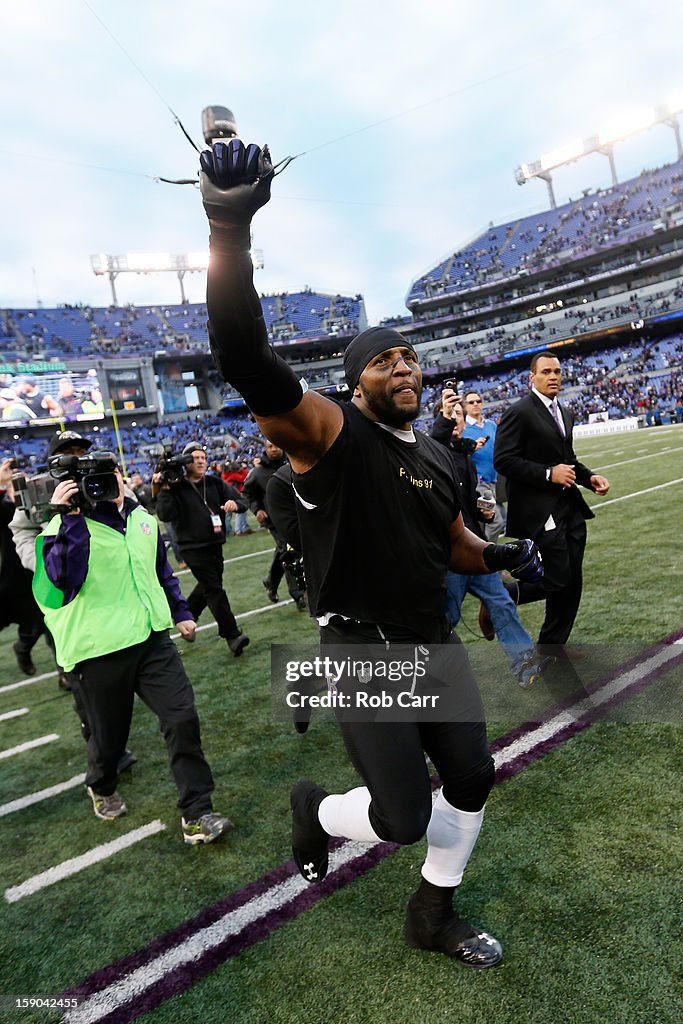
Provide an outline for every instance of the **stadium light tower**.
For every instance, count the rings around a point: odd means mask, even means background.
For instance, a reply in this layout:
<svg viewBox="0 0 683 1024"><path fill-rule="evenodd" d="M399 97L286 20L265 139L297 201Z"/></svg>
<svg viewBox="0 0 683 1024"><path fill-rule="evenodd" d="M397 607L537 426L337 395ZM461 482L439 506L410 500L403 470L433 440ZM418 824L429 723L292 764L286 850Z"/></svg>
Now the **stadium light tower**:
<svg viewBox="0 0 683 1024"><path fill-rule="evenodd" d="M187 301L184 288L184 277L186 273L207 271L209 260L208 253L192 253L177 255L162 253L134 254L130 253L122 255L112 255L102 254L92 255L90 259L92 270L96 276L109 276L113 305L118 306L115 284L116 279L120 273L130 273L145 274L161 272L174 272L178 278L182 305Z"/></svg>
<svg viewBox="0 0 683 1024"><path fill-rule="evenodd" d="M181 304L186 304L187 300L184 288L184 277L186 273L205 272L209 265L209 254L196 252L178 255L163 253L136 254L132 253L121 255L95 254L90 257L91 267L95 276L109 276L113 305L118 306L115 282L120 273L148 274L152 273L169 272L175 273L178 279L180 288ZM255 269L264 269L263 251L252 249L250 253Z"/></svg>
<svg viewBox="0 0 683 1024"><path fill-rule="evenodd" d="M557 207L552 182L552 171L567 165L593 153L600 153L608 158L613 185L619 184L614 159L614 145L628 138L662 123L668 126L674 131L678 160L683 157L678 117L683 111L683 97L677 97L665 105L659 106L653 110L640 111L628 118L611 125L585 140L576 140L529 163L523 163L514 170L515 179L520 186L536 178L546 181L551 209Z"/></svg>

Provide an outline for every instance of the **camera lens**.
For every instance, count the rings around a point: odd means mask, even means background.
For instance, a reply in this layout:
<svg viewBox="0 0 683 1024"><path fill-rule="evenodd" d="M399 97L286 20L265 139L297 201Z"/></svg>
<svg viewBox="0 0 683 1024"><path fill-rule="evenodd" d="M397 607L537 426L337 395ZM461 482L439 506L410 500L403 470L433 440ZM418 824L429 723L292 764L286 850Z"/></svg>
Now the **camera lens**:
<svg viewBox="0 0 683 1024"><path fill-rule="evenodd" d="M96 477L92 477L88 478L85 478L82 482L83 491L86 497L93 501L103 500L102 499L105 493L105 488L102 484Z"/></svg>

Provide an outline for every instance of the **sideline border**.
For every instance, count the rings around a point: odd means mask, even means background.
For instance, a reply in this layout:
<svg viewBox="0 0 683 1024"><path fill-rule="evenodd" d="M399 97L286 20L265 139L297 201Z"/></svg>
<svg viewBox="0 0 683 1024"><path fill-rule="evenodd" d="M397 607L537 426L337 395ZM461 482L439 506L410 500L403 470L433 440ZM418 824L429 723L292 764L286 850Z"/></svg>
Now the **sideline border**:
<svg viewBox="0 0 683 1024"><path fill-rule="evenodd" d="M267 937L273 931L312 907L321 899L347 885L402 847L392 843L358 844L343 840L332 840L332 871L318 887L307 886L291 860L222 900L118 962L96 971L77 985L62 992L63 997L76 996L83 1000L78 1008L65 1014L67 1024L130 1024L141 1015L187 989L228 960ZM496 785L508 780L604 716L605 710L643 690L672 666L683 661L683 629L658 642L607 675L600 689L607 691L602 708L595 709L595 690L588 708L582 700L563 710L547 723L526 723L495 741L491 747L497 766Z"/></svg>

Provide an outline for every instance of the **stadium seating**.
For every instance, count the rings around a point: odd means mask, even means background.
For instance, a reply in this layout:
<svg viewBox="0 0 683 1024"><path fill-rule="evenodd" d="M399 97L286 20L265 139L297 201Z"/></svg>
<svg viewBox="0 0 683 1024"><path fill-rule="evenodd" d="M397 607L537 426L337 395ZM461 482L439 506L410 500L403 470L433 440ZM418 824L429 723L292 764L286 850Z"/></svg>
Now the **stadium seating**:
<svg viewBox="0 0 683 1024"><path fill-rule="evenodd" d="M435 294L456 294L481 284L562 264L576 258L612 248L633 238L651 234L656 223L665 221L671 209L680 205L683 199L683 160L656 170L645 171L636 178L593 193L586 192L580 200L569 202L555 209L490 228L471 243L440 263L413 283L406 300L408 307Z"/></svg>
<svg viewBox="0 0 683 1024"><path fill-rule="evenodd" d="M179 306L147 307L132 306L93 308L87 306L7 310L0 313L0 351L4 358L23 359L30 355L58 359L83 357L94 353L104 358L138 355L153 355L160 351L186 353L208 353L206 304L187 303ZM324 295L305 290L298 293L284 293L274 296L262 296L262 307L270 340L276 344L339 335L353 335L365 325L362 296Z"/></svg>

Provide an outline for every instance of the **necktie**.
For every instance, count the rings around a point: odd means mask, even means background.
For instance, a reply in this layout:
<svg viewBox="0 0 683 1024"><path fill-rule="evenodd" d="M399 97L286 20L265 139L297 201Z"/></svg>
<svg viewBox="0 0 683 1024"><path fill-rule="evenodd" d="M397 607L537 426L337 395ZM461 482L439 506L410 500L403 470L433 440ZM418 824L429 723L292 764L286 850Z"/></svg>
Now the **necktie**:
<svg viewBox="0 0 683 1024"><path fill-rule="evenodd" d="M561 415L557 399L552 399L550 406L550 410L560 430L563 437L566 436L565 426Z"/></svg>

